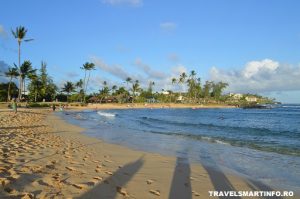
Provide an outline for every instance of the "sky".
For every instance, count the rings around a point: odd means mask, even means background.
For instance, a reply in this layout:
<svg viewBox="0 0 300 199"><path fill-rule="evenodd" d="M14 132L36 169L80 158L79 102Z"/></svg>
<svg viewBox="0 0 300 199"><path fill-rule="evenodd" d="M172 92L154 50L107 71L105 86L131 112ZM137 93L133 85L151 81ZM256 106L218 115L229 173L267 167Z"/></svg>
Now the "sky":
<svg viewBox="0 0 300 199"><path fill-rule="evenodd" d="M300 0L188 0L184 1L164 0L52 0L34 1L2 0L0 16L0 71L5 71L8 66L18 63L17 44L10 31L21 25L28 29L26 37L35 40L28 42L23 42L21 49L21 61L30 60L35 68L39 68L41 61L47 62L48 72L60 87L67 81L77 81L84 76L84 72L79 68L86 62L92 62L96 64L96 70L92 71L89 92L98 91L102 86L102 81L107 81L111 85L127 86L124 81L128 76L135 80L138 79L145 88L150 81L155 81L155 90L186 89L171 84L171 78L178 77L181 72L189 72L194 69L204 84L205 80L222 81L230 83L225 92L246 93L255 93L275 98L279 101L286 103L300 103ZM0 76L0 82L6 79Z"/></svg>

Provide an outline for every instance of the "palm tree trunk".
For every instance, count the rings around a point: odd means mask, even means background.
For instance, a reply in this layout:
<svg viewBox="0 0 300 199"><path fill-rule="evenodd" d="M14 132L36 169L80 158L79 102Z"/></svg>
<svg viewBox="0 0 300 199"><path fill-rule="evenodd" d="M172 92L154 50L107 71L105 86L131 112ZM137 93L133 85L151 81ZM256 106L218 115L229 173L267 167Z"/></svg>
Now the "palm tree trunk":
<svg viewBox="0 0 300 199"><path fill-rule="evenodd" d="M85 74L84 79L83 88L84 96L83 97L85 103L85 97L86 89L85 91L86 83L86 71L85 69Z"/></svg>
<svg viewBox="0 0 300 199"><path fill-rule="evenodd" d="M9 102L11 98L10 94L11 86L12 78L11 76L8 88L8 96L7 101Z"/></svg>
<svg viewBox="0 0 300 199"><path fill-rule="evenodd" d="M87 88L90 77L90 70L89 73L87 81L85 87L85 93L87 90ZM84 95L84 102L86 102L86 95Z"/></svg>
<svg viewBox="0 0 300 199"><path fill-rule="evenodd" d="M21 64L20 65L21 60L20 62L21 53L21 49L20 51L21 46L21 42L19 40L18 43L18 57L19 71L20 76L19 77L19 88L18 97L19 101L21 101L22 89L22 83L21 70L20 66Z"/></svg>
<svg viewBox="0 0 300 199"><path fill-rule="evenodd" d="M35 103L37 100L37 89L35 92Z"/></svg>

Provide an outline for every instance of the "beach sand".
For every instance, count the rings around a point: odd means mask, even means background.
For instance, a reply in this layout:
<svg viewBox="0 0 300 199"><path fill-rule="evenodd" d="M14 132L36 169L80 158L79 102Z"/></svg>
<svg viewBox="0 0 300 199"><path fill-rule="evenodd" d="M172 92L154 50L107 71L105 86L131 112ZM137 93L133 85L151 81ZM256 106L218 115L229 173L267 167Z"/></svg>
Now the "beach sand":
<svg viewBox="0 0 300 199"><path fill-rule="evenodd" d="M272 190L271 188L263 184L234 175L214 170L200 164L187 163L180 158L172 157L130 149L122 146L110 144L98 139L88 137L81 133L84 129L67 123L48 110L32 110L22 109L15 115L10 111L0 110L0 151L1 155L0 164L0 198L105 198L173 198L185 199L192 198L209 198L208 191L219 190L225 191L230 190Z"/></svg>

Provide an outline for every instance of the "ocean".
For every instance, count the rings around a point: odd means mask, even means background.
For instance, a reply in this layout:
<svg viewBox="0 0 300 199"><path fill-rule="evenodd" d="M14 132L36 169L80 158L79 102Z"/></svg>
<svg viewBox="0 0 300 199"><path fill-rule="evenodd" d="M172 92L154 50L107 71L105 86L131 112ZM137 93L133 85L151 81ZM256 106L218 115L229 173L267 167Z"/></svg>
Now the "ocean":
<svg viewBox="0 0 300 199"><path fill-rule="evenodd" d="M211 109L140 109L106 110L89 110L57 113L69 122L86 128L85 134L104 140L110 143L123 145L135 149L180 157L184 158L190 162L197 162L214 168L236 173L250 179L257 180L269 185L295 191L300 194L300 105L292 104L286 104L270 109L241 109L237 108Z"/></svg>

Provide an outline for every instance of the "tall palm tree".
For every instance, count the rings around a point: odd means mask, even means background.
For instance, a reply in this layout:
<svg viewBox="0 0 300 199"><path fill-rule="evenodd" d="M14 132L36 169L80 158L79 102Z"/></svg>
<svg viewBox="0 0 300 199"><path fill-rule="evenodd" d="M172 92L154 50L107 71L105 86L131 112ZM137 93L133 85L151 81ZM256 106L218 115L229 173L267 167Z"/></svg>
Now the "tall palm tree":
<svg viewBox="0 0 300 199"><path fill-rule="evenodd" d="M21 26L18 27L17 27L15 31L11 30L11 31L13 35L17 40L18 44L18 61L19 73L21 74L20 68L21 64L21 44L23 40L26 42L34 40L32 39L24 39L26 35L27 31L28 30L25 27ZM22 93L21 76L19 78L19 93L18 98L20 101Z"/></svg>
<svg viewBox="0 0 300 199"><path fill-rule="evenodd" d="M179 83L183 85L184 84L187 77L186 73L184 72L181 74L180 75L178 82ZM180 91L180 95L181 97L181 93Z"/></svg>
<svg viewBox="0 0 300 199"><path fill-rule="evenodd" d="M134 100L137 92L139 92L141 90L140 87L139 81L137 79L132 85L133 100L132 103Z"/></svg>
<svg viewBox="0 0 300 199"><path fill-rule="evenodd" d="M90 78L90 72L91 70L95 70L95 65L96 64L87 62L80 68L83 69L85 71L84 84L84 94L86 94L87 89L89 80ZM86 101L86 97L84 95L84 102ZM88 72L88 78L87 75L87 70Z"/></svg>
<svg viewBox="0 0 300 199"><path fill-rule="evenodd" d="M67 81L64 85L63 89L62 90L62 91L67 93L67 102L70 94L70 93L74 92L75 88L74 84L71 82Z"/></svg>
<svg viewBox="0 0 300 199"><path fill-rule="evenodd" d="M112 92L115 93L115 91L116 91L118 87L115 85L113 85L112 88Z"/></svg>
<svg viewBox="0 0 300 199"><path fill-rule="evenodd" d="M8 89L8 93L7 100L10 101L11 99L10 90L11 92L11 85L13 78L15 78L19 76L18 67L14 64L15 65L12 69L10 66L8 70L5 74L7 78L8 76L10 79Z"/></svg>
<svg viewBox="0 0 300 199"><path fill-rule="evenodd" d="M75 83L75 86L78 90L78 94L80 98L80 99L82 103L83 97L82 93L83 95L84 93L83 88L83 84L84 84L82 79L79 80L79 81Z"/></svg>
<svg viewBox="0 0 300 199"><path fill-rule="evenodd" d="M127 85L128 88L128 84L132 82L132 78L131 77L127 77L125 81L126 81Z"/></svg>

